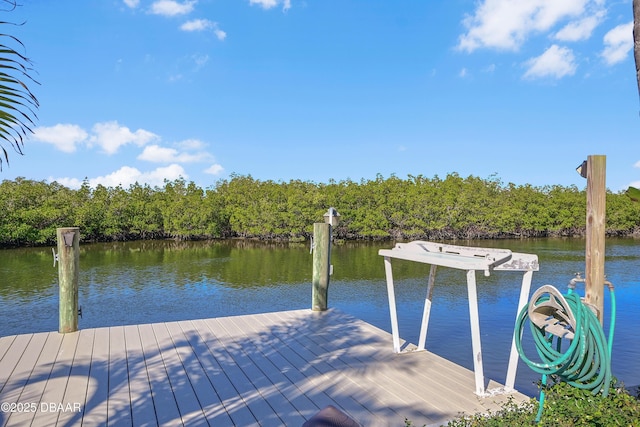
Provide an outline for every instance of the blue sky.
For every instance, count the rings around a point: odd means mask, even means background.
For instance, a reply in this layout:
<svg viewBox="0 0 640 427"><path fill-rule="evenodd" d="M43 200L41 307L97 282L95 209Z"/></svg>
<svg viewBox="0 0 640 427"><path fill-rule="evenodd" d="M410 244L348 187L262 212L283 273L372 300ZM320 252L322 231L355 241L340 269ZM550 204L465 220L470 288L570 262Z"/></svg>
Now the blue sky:
<svg viewBox="0 0 640 427"><path fill-rule="evenodd" d="M154 186L181 176L205 188L235 173L263 180L287 181L297 179L312 181L375 179L376 175L443 177L450 172L487 178L495 174L505 183L544 185L586 185L574 170L589 154L607 155L607 186L615 192L640 183L640 106L632 52L632 0L208 0L21 0L22 5L14 12L0 12L1 20L26 23L10 29L24 44L40 85L32 87L41 104L35 133L25 144L23 157L10 151L9 165L4 164L0 179L25 178L58 182L77 188L85 177L93 184L128 186L136 181Z"/></svg>

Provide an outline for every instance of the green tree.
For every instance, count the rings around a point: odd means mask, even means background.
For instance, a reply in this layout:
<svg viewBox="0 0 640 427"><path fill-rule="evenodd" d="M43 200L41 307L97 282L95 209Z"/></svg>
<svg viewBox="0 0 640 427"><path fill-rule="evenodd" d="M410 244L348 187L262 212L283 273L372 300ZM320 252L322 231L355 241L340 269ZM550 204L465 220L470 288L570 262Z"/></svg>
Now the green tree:
<svg viewBox="0 0 640 427"><path fill-rule="evenodd" d="M132 238L139 239L151 239L162 236L163 232L163 221L161 209L159 201L158 192L148 185L142 185L135 183L128 188L128 211L131 216L130 223L130 234Z"/></svg>
<svg viewBox="0 0 640 427"><path fill-rule="evenodd" d="M31 61L16 49L22 50L25 46L16 37L4 32L0 32L0 149L2 153L0 157L0 170L2 169L3 161L10 162L6 145L14 149L17 153L22 154L24 139L28 134L33 132L31 127L35 125L35 121L37 117L35 112L39 106L38 100L27 86L37 82L31 77L32 70ZM1 0L4 4L9 5L9 11L14 10L17 5L15 0ZM8 22L0 21L5 27L15 24Z"/></svg>
<svg viewBox="0 0 640 427"><path fill-rule="evenodd" d="M165 184L161 209L165 234L177 239L186 239L201 238L207 235L211 218L211 212L207 210L204 201L204 191L192 182L186 183L184 179L180 178L170 182L168 180Z"/></svg>

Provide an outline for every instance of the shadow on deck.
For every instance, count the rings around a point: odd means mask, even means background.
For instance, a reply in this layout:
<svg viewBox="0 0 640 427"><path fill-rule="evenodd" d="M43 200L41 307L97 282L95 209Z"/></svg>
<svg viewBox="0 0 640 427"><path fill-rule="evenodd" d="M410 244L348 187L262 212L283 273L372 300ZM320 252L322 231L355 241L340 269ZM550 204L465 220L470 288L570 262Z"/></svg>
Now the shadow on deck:
<svg viewBox="0 0 640 427"><path fill-rule="evenodd" d="M473 373L427 351L399 355L392 352L391 335L337 310L319 312L297 310L285 312L82 330L76 333L62 335L57 332L0 337L0 402L9 403L12 411L0 411L0 425L131 425L300 426L326 405L333 405L363 425L372 426L402 426L406 417L418 425L443 423L459 414L496 410L507 395L482 398L475 396ZM510 395L519 400L527 397L516 393Z"/></svg>

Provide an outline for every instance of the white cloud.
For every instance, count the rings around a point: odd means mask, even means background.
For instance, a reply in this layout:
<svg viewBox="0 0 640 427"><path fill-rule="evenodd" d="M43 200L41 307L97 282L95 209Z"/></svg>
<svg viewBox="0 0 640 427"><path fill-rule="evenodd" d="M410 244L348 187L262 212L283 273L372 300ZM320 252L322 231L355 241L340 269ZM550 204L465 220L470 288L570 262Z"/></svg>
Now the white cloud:
<svg viewBox="0 0 640 427"><path fill-rule="evenodd" d="M182 163L189 163L206 161L211 159L213 157L208 153L204 152L192 153L180 152L176 149L154 145L150 145L145 147L142 153L137 158L141 160L158 163L169 163L173 162Z"/></svg>
<svg viewBox="0 0 640 427"><path fill-rule="evenodd" d="M94 188L98 185L102 185L106 187L115 187L119 185L126 188L136 183L143 184L148 184L151 186L163 186L165 179L171 181L175 180L181 177L188 180L188 176L182 166L175 164L164 167L160 167L151 171L143 172L134 167L124 166L113 172L107 175L90 178L88 180L89 185ZM49 177L50 182L55 181L70 188L80 188L83 181L76 178L69 178L67 177L57 178Z"/></svg>
<svg viewBox="0 0 640 427"><path fill-rule="evenodd" d="M139 0L123 0L125 4L126 5L131 8L136 8L139 4Z"/></svg>
<svg viewBox="0 0 640 427"><path fill-rule="evenodd" d="M214 27L215 23L212 21L205 19L194 19L183 23L180 27L181 30L190 32L197 31L202 31L210 29Z"/></svg>
<svg viewBox="0 0 640 427"><path fill-rule="evenodd" d="M136 168L128 166L124 166L112 173L107 175L89 179L90 186L94 187L100 184L109 187L115 187L120 185L126 188L137 182L140 184L148 184L151 186L162 186L165 179L172 181L181 177L188 178L182 166L175 164L159 168L146 172L142 172Z"/></svg>
<svg viewBox="0 0 640 427"><path fill-rule="evenodd" d="M156 162L160 163L165 162L171 162L175 160L178 154L177 150L171 148L161 147L157 145L150 145L145 147L143 151L136 159L152 162Z"/></svg>
<svg viewBox="0 0 640 427"><path fill-rule="evenodd" d="M189 32L212 31L216 36L220 40L224 40L228 34L219 28L218 23L205 19L195 19L183 23L180 27L181 30Z"/></svg>
<svg viewBox="0 0 640 427"><path fill-rule="evenodd" d="M636 162L633 167L638 168L640 168L640 160Z"/></svg>
<svg viewBox="0 0 640 427"><path fill-rule="evenodd" d="M270 9L276 6L277 6L278 2L277 0L250 0L250 4L252 5L256 4L260 6L265 9Z"/></svg>
<svg viewBox="0 0 640 427"><path fill-rule="evenodd" d="M204 174L205 173L213 175L218 175L224 171L224 168L219 164L214 164L208 168L204 170Z"/></svg>
<svg viewBox="0 0 640 427"><path fill-rule="evenodd" d="M228 34L224 31L218 28L216 28L215 30L214 28L214 33L218 39L222 41L222 40L226 39L227 35Z"/></svg>
<svg viewBox="0 0 640 427"><path fill-rule="evenodd" d="M165 16L174 16L187 14L193 11L196 1L187 1L183 3L178 2L174 0L156 0L151 6L150 13Z"/></svg>
<svg viewBox="0 0 640 427"><path fill-rule="evenodd" d="M207 144L197 139L187 139L180 142L176 144L181 148L185 150L199 150L204 148Z"/></svg>
<svg viewBox="0 0 640 427"><path fill-rule="evenodd" d="M605 47L602 53L602 56L608 65L614 65L624 60L633 48L633 21L628 23L619 25L605 34L604 39L604 43Z"/></svg>
<svg viewBox="0 0 640 427"><path fill-rule="evenodd" d="M69 153L75 152L78 144L86 141L88 137L87 132L77 125L67 124L57 124L50 127L39 127L35 128L32 137L34 140L51 144L55 146L58 150Z"/></svg>
<svg viewBox="0 0 640 427"><path fill-rule="evenodd" d="M525 1L507 0L483 0L475 11L473 15L467 15L463 21L463 25L467 28L467 32L459 37L458 49L471 52L479 48L492 48L504 50L518 50L527 38L532 34L548 31L564 19L576 18L599 12L604 4L601 0L529 0Z"/></svg>
<svg viewBox="0 0 640 427"><path fill-rule="evenodd" d="M462 68L458 74L458 75L460 78L464 78L468 76L468 70L466 68Z"/></svg>
<svg viewBox="0 0 640 427"><path fill-rule="evenodd" d="M50 182L57 182L60 184L69 188L76 188L74 189L80 188L82 184L82 180L80 180L76 178L67 178L69 177L57 178L49 177L48 180Z"/></svg>
<svg viewBox="0 0 640 427"><path fill-rule="evenodd" d="M569 23L555 34L554 38L561 41L571 42L589 39L591 36L595 28L602 22L606 15L605 10L601 10L591 15Z"/></svg>
<svg viewBox="0 0 640 427"><path fill-rule="evenodd" d="M92 131L94 135L90 138L90 142L101 147L106 154L115 154L121 146L131 143L141 147L151 141L158 139L158 136L146 130L140 129L133 132L127 127L121 126L114 120L109 122L98 123L93 126Z"/></svg>
<svg viewBox="0 0 640 427"><path fill-rule="evenodd" d="M541 55L532 59L528 60L525 64L528 68L524 75L524 78L535 78L552 77L558 79L568 75L573 75L577 68L572 50L565 47L560 47L554 44Z"/></svg>
<svg viewBox="0 0 640 427"><path fill-rule="evenodd" d="M288 11L291 7L291 0L250 0L250 5L258 5L264 9L270 9L276 7L280 3L282 3L283 11Z"/></svg>

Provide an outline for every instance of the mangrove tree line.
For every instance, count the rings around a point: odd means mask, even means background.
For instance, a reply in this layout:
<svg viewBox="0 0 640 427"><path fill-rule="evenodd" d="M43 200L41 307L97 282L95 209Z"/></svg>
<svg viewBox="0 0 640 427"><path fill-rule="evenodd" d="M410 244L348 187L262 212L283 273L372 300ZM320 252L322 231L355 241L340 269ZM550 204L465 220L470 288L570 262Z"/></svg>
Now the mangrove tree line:
<svg viewBox="0 0 640 427"><path fill-rule="evenodd" d="M409 176L405 179L394 176L357 182L349 180L320 183L297 180L285 182L264 181L241 175L234 175L205 189L182 179L166 181L163 187L135 184L128 188L97 186L92 188L87 181L78 189L71 189L55 182L50 183L19 178L0 182L0 246L54 245L56 227L79 226L84 241L101 241L174 238L178 239L245 238L300 240L310 237L314 222L319 222L329 206L334 206L341 215L341 222L333 234L340 239L463 239L562 236L581 236L585 231L586 191L573 186L543 186L505 184L494 177L483 179L472 176L464 178L453 172L443 179L439 177ZM640 232L640 204L634 203L624 194L608 192L607 197L607 234L612 235L629 235Z"/></svg>

